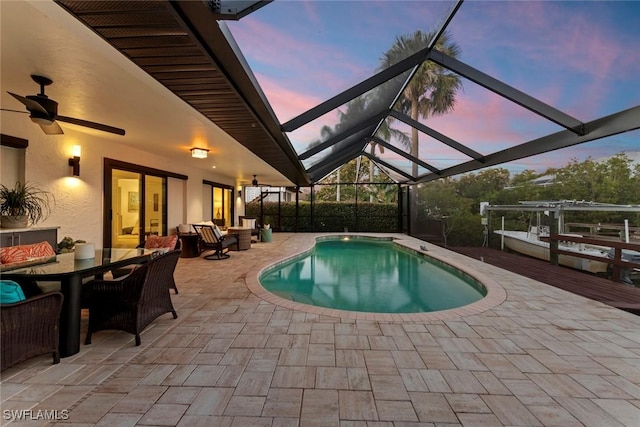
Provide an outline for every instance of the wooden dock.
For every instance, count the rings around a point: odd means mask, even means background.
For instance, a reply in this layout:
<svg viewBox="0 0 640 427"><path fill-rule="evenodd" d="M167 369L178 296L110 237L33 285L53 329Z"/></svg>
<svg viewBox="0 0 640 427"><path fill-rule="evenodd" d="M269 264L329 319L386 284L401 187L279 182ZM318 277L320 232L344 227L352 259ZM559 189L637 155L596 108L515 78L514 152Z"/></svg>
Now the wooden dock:
<svg viewBox="0 0 640 427"><path fill-rule="evenodd" d="M555 266L546 261L518 254L485 247L450 247L449 249L476 259L480 259L489 264L553 286L633 313L640 314L640 288L629 286L619 283L581 271L562 266Z"/></svg>

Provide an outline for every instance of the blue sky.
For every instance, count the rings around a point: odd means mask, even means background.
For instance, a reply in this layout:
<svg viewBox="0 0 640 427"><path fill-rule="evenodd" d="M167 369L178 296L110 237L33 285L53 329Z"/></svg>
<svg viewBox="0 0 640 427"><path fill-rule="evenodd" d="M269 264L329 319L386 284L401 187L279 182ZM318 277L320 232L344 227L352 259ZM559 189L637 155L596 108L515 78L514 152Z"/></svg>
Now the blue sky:
<svg viewBox="0 0 640 427"><path fill-rule="evenodd" d="M583 121L587 121L639 105L640 99L640 1L622 1L560 2L554 1L466 1L449 27L452 38L461 48L460 60ZM379 66L381 56L393 43L397 36L408 34L418 29L427 32L437 27L454 3L427 1L290 1L276 0L237 22L228 22L232 32L280 121L284 122L374 74ZM448 115L431 119L423 123L482 153L488 153L513 146L561 129L467 80L463 80L463 90L458 93L456 109ZM543 171L547 167L565 165L571 158L601 157L624 151L640 151L640 130L507 164L515 173L527 168ZM464 158L421 135L421 156L441 168L464 160ZM320 125L338 121L335 112L289 136L294 146L301 152L315 138Z"/></svg>

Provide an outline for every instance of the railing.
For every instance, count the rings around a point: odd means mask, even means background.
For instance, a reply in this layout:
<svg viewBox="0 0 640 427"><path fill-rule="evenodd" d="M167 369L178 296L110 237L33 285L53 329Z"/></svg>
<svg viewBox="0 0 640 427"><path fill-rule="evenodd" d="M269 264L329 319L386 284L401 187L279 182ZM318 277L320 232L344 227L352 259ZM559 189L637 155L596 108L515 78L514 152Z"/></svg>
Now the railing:
<svg viewBox="0 0 640 427"><path fill-rule="evenodd" d="M603 262L613 266L611 280L618 282L620 281L620 272L621 268L637 269L640 268L640 263L629 262L622 260L622 251L625 249L640 252L640 244L603 240L551 233L549 237L550 243L550 260L552 264L558 265L558 255L562 254L580 258ZM583 253L558 249L558 241L565 241L584 244L609 247L614 249L614 257L612 258L595 256Z"/></svg>
<svg viewBox="0 0 640 427"><path fill-rule="evenodd" d="M632 234L640 233L640 227L634 226L630 226L627 224L603 224L566 222L564 231L567 233L576 233L584 235L588 232L589 237L597 238L601 238L609 240L614 239L619 239L624 237L626 233L634 233Z"/></svg>

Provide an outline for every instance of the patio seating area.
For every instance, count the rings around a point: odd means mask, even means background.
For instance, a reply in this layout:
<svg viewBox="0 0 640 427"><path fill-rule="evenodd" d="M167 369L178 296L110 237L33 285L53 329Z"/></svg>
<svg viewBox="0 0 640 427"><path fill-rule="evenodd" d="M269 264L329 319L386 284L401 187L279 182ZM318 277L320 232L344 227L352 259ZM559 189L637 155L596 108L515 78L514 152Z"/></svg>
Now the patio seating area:
<svg viewBox="0 0 640 427"><path fill-rule="evenodd" d="M94 333L91 346L82 345L79 353L52 365L50 354L34 357L1 373L2 410L58 411L60 424L87 425L270 426L339 426L542 425L635 426L640 420L640 317L429 244L429 253L463 263L497 282L506 292L506 300L479 313L469 314L464 309L427 316L422 320L378 320L366 313L348 318L328 316L323 309L310 307L302 310L268 302L253 294L247 286L263 267L309 247L319 234L274 233L271 244L254 244L251 250L234 253L223 265L198 258L180 258L174 276L181 293L170 295L179 317L161 315L142 332L142 345L134 347L132 334L106 330ZM393 235L417 247L425 242L397 233ZM81 327L86 332L88 317L84 312Z"/></svg>

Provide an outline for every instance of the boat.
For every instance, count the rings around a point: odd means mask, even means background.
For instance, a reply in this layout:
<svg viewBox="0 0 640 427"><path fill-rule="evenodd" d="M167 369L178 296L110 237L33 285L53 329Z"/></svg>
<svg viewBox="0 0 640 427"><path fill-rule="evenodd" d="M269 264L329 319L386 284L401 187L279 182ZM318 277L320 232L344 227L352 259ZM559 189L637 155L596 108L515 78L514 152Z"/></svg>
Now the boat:
<svg viewBox="0 0 640 427"><path fill-rule="evenodd" d="M494 233L501 236L501 246L522 254L544 260L550 261L549 226L541 225L541 215L553 212L557 223L558 235L572 237L592 237L581 234L566 232L564 221L564 212L574 210L640 212L640 205L615 205L590 202L561 200L563 201L536 201L522 202L518 205L486 205L482 207L489 211L513 210L537 212L537 225L529 224L528 231L494 230ZM562 241L558 241L558 249L561 250L603 259L601 261L563 254L559 254L557 262L561 265L600 275L609 275L611 271L607 260L612 259L614 250L603 241L603 245L599 245ZM622 260L633 262L640 262L640 252L629 250L622 250ZM638 270L623 269L623 282L632 282L629 278L630 273L638 274ZM625 233L627 244L629 241L629 228L627 222Z"/></svg>
<svg viewBox="0 0 640 427"><path fill-rule="evenodd" d="M539 233L540 228L532 225L528 231L495 230L494 232L502 237L504 246L513 251L536 258L550 261L550 243L543 239L549 235L543 231ZM558 263L565 266L586 271L595 274L606 274L608 269L608 265L606 261L601 262L589 259L560 254L558 259ZM570 252L574 252L607 259L611 248L603 246L588 245L565 242L558 242L558 249ZM581 235L571 234L564 234L564 235L576 237L582 237Z"/></svg>

